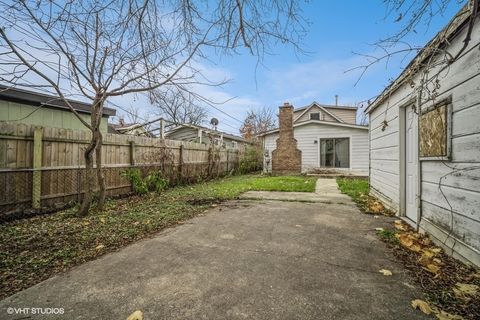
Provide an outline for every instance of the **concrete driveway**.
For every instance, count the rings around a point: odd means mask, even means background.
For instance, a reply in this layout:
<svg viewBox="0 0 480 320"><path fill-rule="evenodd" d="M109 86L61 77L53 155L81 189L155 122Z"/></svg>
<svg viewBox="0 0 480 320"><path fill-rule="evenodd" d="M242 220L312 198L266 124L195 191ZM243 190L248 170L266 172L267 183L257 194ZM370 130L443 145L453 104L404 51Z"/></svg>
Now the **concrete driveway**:
<svg viewBox="0 0 480 320"><path fill-rule="evenodd" d="M375 218L361 213L351 202L337 203L324 203L290 202L274 200L240 200L226 203L175 228L165 230L153 238L141 241L126 248L75 268L69 272L52 278L0 302L0 319L126 319L130 313L139 309L145 311L145 319L395 319L425 319L423 315L410 307L410 300L422 297L408 282L401 266L392 261L383 243L378 240L374 228L387 225L392 220L385 217ZM43 316L28 314L7 314L8 307L63 308L64 313L54 316ZM377 271L384 268L391 270L394 276L386 277Z"/></svg>

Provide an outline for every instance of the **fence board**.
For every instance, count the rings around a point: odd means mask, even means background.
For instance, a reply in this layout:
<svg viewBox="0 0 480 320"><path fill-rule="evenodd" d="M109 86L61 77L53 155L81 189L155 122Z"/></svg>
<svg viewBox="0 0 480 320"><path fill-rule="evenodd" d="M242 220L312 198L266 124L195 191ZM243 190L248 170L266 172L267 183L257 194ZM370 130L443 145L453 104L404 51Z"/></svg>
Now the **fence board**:
<svg viewBox="0 0 480 320"><path fill-rule="evenodd" d="M174 183L185 181L194 181L210 172L212 176L219 176L237 168L244 151L243 149L217 150L218 156L215 163L210 163L214 151L207 145L191 142L178 141L155 138L113 134L104 134L102 155L103 164L109 196L131 193L131 183L120 174L128 168L138 168L145 174L154 170L160 170ZM42 152L41 163L41 185L40 200L42 209L62 207L66 202L80 200L85 190L85 162L83 154L91 136L90 131L75 131L70 129L52 128L44 127L41 148ZM35 126L22 124L14 124L2 122L0 126L0 184L5 192L0 193L0 218L4 215L32 208L33 146L33 135ZM135 163L131 164L131 143L134 143L134 155Z"/></svg>

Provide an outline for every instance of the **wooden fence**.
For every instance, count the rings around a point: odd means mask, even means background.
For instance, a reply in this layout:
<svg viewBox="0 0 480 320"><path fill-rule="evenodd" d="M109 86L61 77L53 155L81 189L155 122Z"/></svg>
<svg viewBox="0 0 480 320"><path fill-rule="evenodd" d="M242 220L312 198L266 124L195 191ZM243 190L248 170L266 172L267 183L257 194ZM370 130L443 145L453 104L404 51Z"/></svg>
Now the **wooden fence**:
<svg viewBox="0 0 480 320"><path fill-rule="evenodd" d="M60 128L44 128L21 124L0 123L0 185L2 189L0 193L0 216L21 215L30 211L56 209L80 200L85 189L85 164L83 152L88 144L91 134L87 131L76 131ZM174 183L221 175L236 169L244 152L240 149L211 148L203 144L143 137L113 134L105 134L102 153L108 193L109 196L128 194L132 192L132 185L121 173L130 168L139 168L144 175L151 170L161 170Z"/></svg>

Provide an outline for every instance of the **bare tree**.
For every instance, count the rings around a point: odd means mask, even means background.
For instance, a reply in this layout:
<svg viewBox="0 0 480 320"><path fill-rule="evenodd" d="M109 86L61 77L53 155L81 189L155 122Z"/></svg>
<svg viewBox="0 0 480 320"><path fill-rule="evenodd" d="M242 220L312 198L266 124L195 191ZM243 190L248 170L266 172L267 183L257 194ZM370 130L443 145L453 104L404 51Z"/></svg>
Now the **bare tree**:
<svg viewBox="0 0 480 320"><path fill-rule="evenodd" d="M125 109L126 115L127 123L134 124L138 124L148 122L149 115L143 115L141 112L140 108L137 106L130 106Z"/></svg>
<svg viewBox="0 0 480 320"><path fill-rule="evenodd" d="M261 0L257 1L235 0L220 1L215 6L205 1L193 2L189 0L121 0L111 1L89 0L84 1L64 0L25 0L21 1L0 1L0 81L18 86L49 90L57 95L92 133L92 138L84 154L87 176L87 186L78 215L86 215L90 207L95 186L94 153L99 191L98 207L102 209L105 199L105 179L102 167L102 136L100 124L103 107L108 98L153 90L157 88L192 83L197 83L198 70L193 67L192 60L205 58L204 49L209 47L220 52L236 51L241 47L247 47L251 53L260 57L277 43L290 43L296 48L305 31L298 4L296 0ZM91 120L87 121L81 118L66 98L74 94L91 103Z"/></svg>
<svg viewBox="0 0 480 320"><path fill-rule="evenodd" d="M419 28L421 29L429 26L435 17L443 15L452 3L459 5L464 5L470 0L383 0L386 7L386 14L385 19L394 19L395 23L399 24L399 29L392 35L378 41L377 44L392 45L401 41L408 35L411 33L417 33Z"/></svg>
<svg viewBox="0 0 480 320"><path fill-rule="evenodd" d="M418 54L421 52L425 55L429 55L446 54L442 50L434 47L431 43L426 46L422 45L413 44L411 40L407 39L407 36L413 33L418 33L419 29L428 28L431 23L435 18L444 14L451 4L464 5L463 9L457 15L457 17L470 13L469 30L465 39L463 48L456 55L451 55L444 61L448 64L453 63L460 55L468 45L471 39L471 32L475 21L478 14L479 0L384 0L386 7L386 15L385 19L389 19L393 17L394 21L399 24L398 30L393 34L385 38L380 39L373 44L374 48L381 53L377 55L365 54L354 52L356 54L365 58L366 63L360 66L355 67L346 71L361 70L360 75L357 80L356 84L361 80L366 72L375 65L383 62L387 68L390 61L395 57L400 57L403 61L408 59L413 54ZM439 37L441 41L446 40Z"/></svg>
<svg viewBox="0 0 480 320"><path fill-rule="evenodd" d="M258 134L276 128L276 115L272 108L263 107L257 110L253 110L248 111L247 115L240 129L240 132L245 139L250 140L255 140Z"/></svg>
<svg viewBox="0 0 480 320"><path fill-rule="evenodd" d="M208 115L206 109L198 104L201 102L196 100L193 95L189 92L174 89L162 90L158 89L152 91L150 95L152 103L158 108L158 115L175 124L185 124L201 125L206 119Z"/></svg>

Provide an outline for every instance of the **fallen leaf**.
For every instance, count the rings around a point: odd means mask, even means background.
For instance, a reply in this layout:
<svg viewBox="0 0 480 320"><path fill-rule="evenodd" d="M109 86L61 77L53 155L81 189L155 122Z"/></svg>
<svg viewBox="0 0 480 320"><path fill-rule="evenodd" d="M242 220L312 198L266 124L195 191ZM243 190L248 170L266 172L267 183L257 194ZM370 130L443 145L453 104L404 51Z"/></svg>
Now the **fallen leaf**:
<svg viewBox="0 0 480 320"><path fill-rule="evenodd" d="M390 270L386 269L382 269L378 271L383 274L385 276L392 276L393 274Z"/></svg>
<svg viewBox="0 0 480 320"><path fill-rule="evenodd" d="M134 312L126 319L129 320L143 320L143 315L144 315L142 311L138 310Z"/></svg>
<svg viewBox="0 0 480 320"><path fill-rule="evenodd" d="M395 220L394 223L395 228L401 231L407 231L408 227L406 226L402 220Z"/></svg>
<svg viewBox="0 0 480 320"><path fill-rule="evenodd" d="M369 205L369 210L374 213L381 213L383 212L385 208L383 204L382 203L378 201L375 201Z"/></svg>
<svg viewBox="0 0 480 320"><path fill-rule="evenodd" d="M442 310L440 312L436 314L437 319L442 320L463 320L464 318L458 315L453 315Z"/></svg>
<svg viewBox="0 0 480 320"><path fill-rule="evenodd" d="M456 297L459 298L467 300L477 295L479 287L479 286L472 284L460 283L456 283L455 287L453 289L454 292Z"/></svg>
<svg viewBox="0 0 480 320"><path fill-rule="evenodd" d="M427 302L424 301L419 299L416 299L411 301L411 306L415 309L420 309L423 313L427 314L431 314L433 311L432 309Z"/></svg>
<svg viewBox="0 0 480 320"><path fill-rule="evenodd" d="M417 244L413 243L410 247L409 245L409 249L415 252L419 252L421 251L421 247Z"/></svg>
<svg viewBox="0 0 480 320"><path fill-rule="evenodd" d="M440 269L440 267L435 264L431 263L432 264L428 264L424 269L436 275L437 274L439 273Z"/></svg>
<svg viewBox="0 0 480 320"><path fill-rule="evenodd" d="M409 247L413 245L413 241L409 236L408 238L408 234L401 234L399 237L400 243L404 246L408 248Z"/></svg>
<svg viewBox="0 0 480 320"><path fill-rule="evenodd" d="M431 244L431 240L427 237L424 237L421 241L422 244L426 246L430 245Z"/></svg>
<svg viewBox="0 0 480 320"><path fill-rule="evenodd" d="M99 245L94 249L99 250L100 250L104 248L105 246L102 244Z"/></svg>

